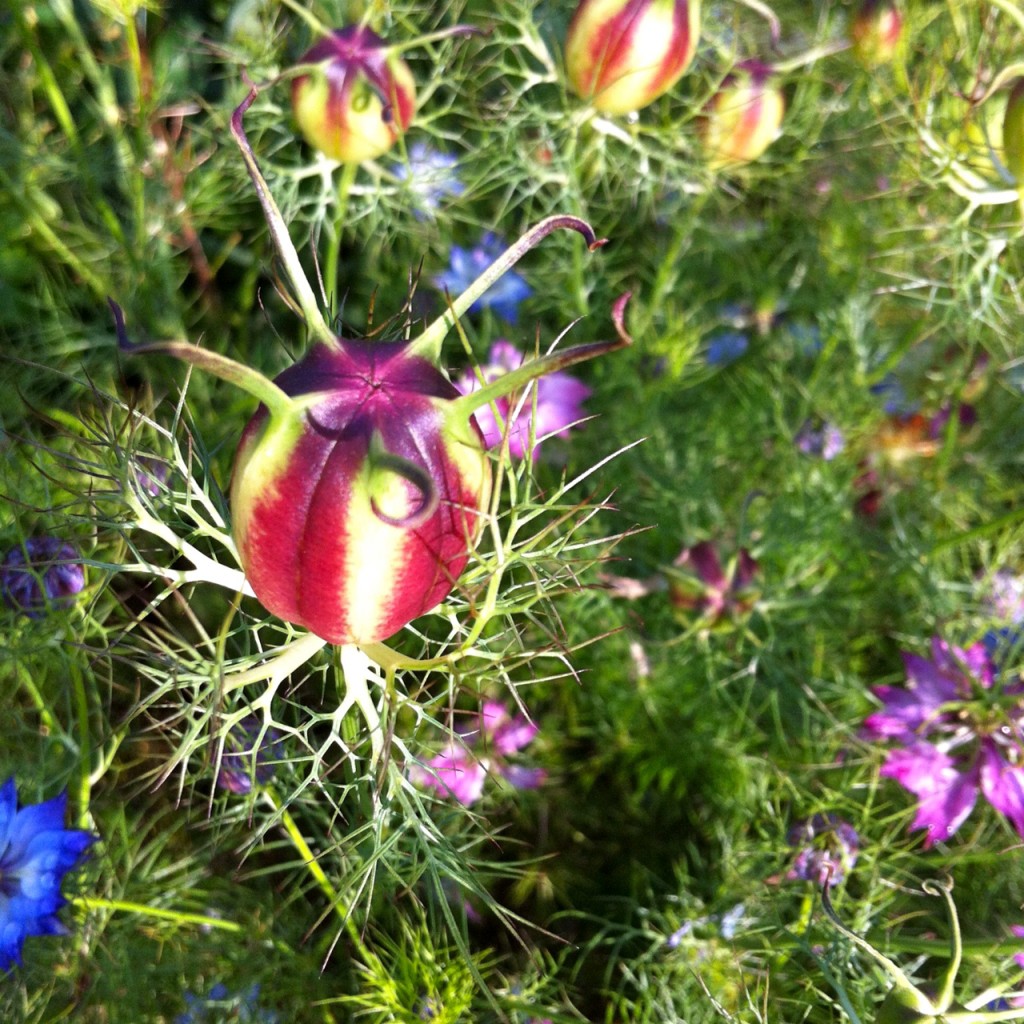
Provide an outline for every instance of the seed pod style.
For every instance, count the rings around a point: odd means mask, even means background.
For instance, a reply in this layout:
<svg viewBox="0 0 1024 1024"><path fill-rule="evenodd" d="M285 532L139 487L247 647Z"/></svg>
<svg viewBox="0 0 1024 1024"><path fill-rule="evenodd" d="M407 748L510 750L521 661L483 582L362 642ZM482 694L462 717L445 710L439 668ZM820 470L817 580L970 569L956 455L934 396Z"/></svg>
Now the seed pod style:
<svg viewBox="0 0 1024 1024"><path fill-rule="evenodd" d="M409 126L415 113L416 95L414 78L406 62L391 51L383 39L368 27L353 25L334 31L314 45L301 60L301 65L317 65L314 69L295 78L292 83L292 101L295 118L301 132L310 144L330 158L346 163L356 163L375 158L386 152Z"/></svg>
<svg viewBox="0 0 1024 1024"><path fill-rule="evenodd" d="M1024 78L1018 78L1012 86L1003 118L1002 137L1003 159L1007 170L1014 176L1018 188L1024 190Z"/></svg>
<svg viewBox="0 0 1024 1024"><path fill-rule="evenodd" d="M255 97L255 89L232 118L232 130L242 150L280 256L314 343L304 357L271 381L252 368L186 342L128 343L120 309L112 303L120 344L129 352L164 351L239 385L262 402L243 433L235 458L230 492L232 531L248 583L266 610L335 644L368 644L383 640L445 599L457 583L486 519L491 493L491 462L473 412L544 375L630 343L622 321L626 295L612 309L618 339L573 347L534 360L463 396L438 366L442 340L460 315L525 253L553 230L566 227L581 232L592 250L602 245L585 222L571 216L550 216L521 237L450 304L448 311L415 340L375 341L339 338L327 325L242 128L242 115Z"/></svg>
<svg viewBox="0 0 1024 1024"><path fill-rule="evenodd" d="M757 159L777 137L785 109L783 94L776 83L776 77L769 66L753 60L739 63L725 80L706 108L701 128L702 139L709 166L716 169L745 164Z"/></svg>
<svg viewBox="0 0 1024 1024"><path fill-rule="evenodd" d="M700 21L700 0L582 0L572 17L566 38L565 59L569 82L574 91L601 112L619 114L641 109L669 90L682 76L692 60L698 40Z"/></svg>
<svg viewBox="0 0 1024 1024"><path fill-rule="evenodd" d="M903 20L898 8L889 0L863 0L851 24L850 37L854 57L867 69L875 68L890 61L895 54L901 37Z"/></svg>

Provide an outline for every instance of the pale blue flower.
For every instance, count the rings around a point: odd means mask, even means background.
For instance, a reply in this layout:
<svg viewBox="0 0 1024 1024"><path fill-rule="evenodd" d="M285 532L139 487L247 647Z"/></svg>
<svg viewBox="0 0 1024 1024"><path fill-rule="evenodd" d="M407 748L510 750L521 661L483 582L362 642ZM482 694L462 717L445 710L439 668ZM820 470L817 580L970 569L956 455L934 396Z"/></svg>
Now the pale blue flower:
<svg viewBox="0 0 1024 1024"><path fill-rule="evenodd" d="M393 165L391 170L395 177L405 182L417 207L416 216L421 219L435 214L441 201L448 196L456 197L464 193L464 187L454 170L458 162L456 156L433 150L420 141L410 146L408 150L408 162Z"/></svg>

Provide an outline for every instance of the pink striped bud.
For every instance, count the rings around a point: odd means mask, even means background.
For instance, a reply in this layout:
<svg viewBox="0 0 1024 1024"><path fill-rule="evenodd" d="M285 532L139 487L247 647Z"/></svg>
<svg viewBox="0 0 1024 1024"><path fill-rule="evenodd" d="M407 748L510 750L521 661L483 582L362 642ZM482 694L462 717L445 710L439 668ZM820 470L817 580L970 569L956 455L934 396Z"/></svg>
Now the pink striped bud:
<svg viewBox="0 0 1024 1024"><path fill-rule="evenodd" d="M701 129L702 139L709 166L716 169L749 163L757 159L778 135L785 108L784 98L769 67L757 61L747 61L739 64L727 77L707 107Z"/></svg>
<svg viewBox="0 0 1024 1024"><path fill-rule="evenodd" d="M1014 176L1018 188L1024 190L1024 78L1018 78L1013 84L1004 113L1002 131L1003 160L1008 171Z"/></svg>
<svg viewBox="0 0 1024 1024"><path fill-rule="evenodd" d="M375 158L386 152L409 126L415 113L416 95L414 78L406 62L390 51L384 40L370 29L362 26L349 26L333 32L313 46L299 63L318 67L292 80L292 99L294 114L301 133L311 145L332 159L347 163L356 163Z"/></svg>
<svg viewBox="0 0 1024 1024"><path fill-rule="evenodd" d="M640 109L668 91L682 76L693 58L699 34L700 0L582 0L571 19L566 40L565 60L570 84L575 92L601 112L618 114Z"/></svg>
<svg viewBox="0 0 1024 1024"><path fill-rule="evenodd" d="M869 69L877 67L890 61L895 54L902 34L903 19L895 5L889 0L863 0L861 5L851 25L850 34L853 54L862 65Z"/></svg>

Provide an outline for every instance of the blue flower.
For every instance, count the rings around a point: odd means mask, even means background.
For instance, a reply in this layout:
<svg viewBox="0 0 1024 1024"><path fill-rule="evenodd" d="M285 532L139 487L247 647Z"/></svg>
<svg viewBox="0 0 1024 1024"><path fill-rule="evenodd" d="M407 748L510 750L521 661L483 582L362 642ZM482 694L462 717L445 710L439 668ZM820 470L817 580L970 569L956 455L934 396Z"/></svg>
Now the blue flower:
<svg viewBox="0 0 1024 1024"><path fill-rule="evenodd" d="M909 416L918 411L919 403L910 399L901 380L894 373L888 373L879 381L870 387L870 392L882 400L884 410L888 415Z"/></svg>
<svg viewBox="0 0 1024 1024"><path fill-rule="evenodd" d="M709 338L706 354L706 363L711 366L725 366L739 359L747 350L749 346L749 340L747 336L737 331L723 331Z"/></svg>
<svg viewBox="0 0 1024 1024"><path fill-rule="evenodd" d="M216 983L205 997L196 996L192 993L185 993L187 1012L176 1017L175 1024L219 1024L223 1021L229 1020L244 1024L277 1024L279 1018L275 1011L261 1009L257 1004L260 992L260 985L254 983L245 994L231 995L224 983ZM225 1014L226 1009L232 1013Z"/></svg>
<svg viewBox="0 0 1024 1024"><path fill-rule="evenodd" d="M407 163L393 165L391 170L395 177L405 182L418 208L416 215L419 219L434 215L441 200L447 196L460 196L464 191L464 186L452 169L457 165L457 158L452 155L432 150L423 143L418 142L409 147Z"/></svg>
<svg viewBox="0 0 1024 1024"><path fill-rule="evenodd" d="M66 792L45 802L18 809L16 786L12 777L0 789L0 971L5 971L14 964L21 964L23 942L28 936L62 934L65 930L56 913L66 902L59 891L64 875L72 869L96 837L85 831L64 829Z"/></svg>
<svg viewBox="0 0 1024 1024"><path fill-rule="evenodd" d="M58 538L46 536L28 537L9 551L0 564L0 594L8 606L33 618L40 618L48 609L68 606L85 585L85 572L79 556L74 547Z"/></svg>
<svg viewBox="0 0 1024 1024"><path fill-rule="evenodd" d="M505 249L505 243L492 232L487 232L476 247L468 248L452 245L449 270L434 278L435 286L445 291L454 298L463 293L470 284L500 256ZM531 294L532 290L523 278L513 271L508 271L469 308L471 312L489 307L512 324L516 323L519 303Z"/></svg>

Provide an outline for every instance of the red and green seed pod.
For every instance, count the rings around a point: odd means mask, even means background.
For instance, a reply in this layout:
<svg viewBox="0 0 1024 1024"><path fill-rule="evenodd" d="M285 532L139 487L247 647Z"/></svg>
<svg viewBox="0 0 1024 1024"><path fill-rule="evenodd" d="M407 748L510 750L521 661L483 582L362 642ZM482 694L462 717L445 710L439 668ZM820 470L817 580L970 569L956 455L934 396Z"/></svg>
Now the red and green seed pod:
<svg viewBox="0 0 1024 1024"><path fill-rule="evenodd" d="M1015 178L1018 188L1024 190L1024 78L1018 78L1012 86L1003 118L1002 138L1003 160L1007 169Z"/></svg>
<svg viewBox="0 0 1024 1024"><path fill-rule="evenodd" d="M294 79L292 85L293 111L301 133L312 146L330 158L345 163L358 163L383 155L408 128L415 113L416 97L415 82L407 63L394 53L380 36L364 26L349 26L331 33L307 51L300 64L317 66Z"/></svg>
<svg viewBox="0 0 1024 1024"><path fill-rule="evenodd" d="M381 641L444 600L463 571L483 523L491 488L491 469L479 428L454 405L460 393L428 359L411 353L409 344L340 340L334 349L320 344L274 381L287 396L316 400L295 414L275 417L262 405L246 428L236 455L231 489L232 529L245 573L258 599L268 611L335 644Z"/></svg>
<svg viewBox="0 0 1024 1024"><path fill-rule="evenodd" d="M600 112L619 114L641 109L669 90L682 76L690 64L698 42L700 19L700 0L582 0L571 19L566 39L565 60L569 81L574 91Z"/></svg>
<svg viewBox="0 0 1024 1024"><path fill-rule="evenodd" d="M751 162L761 156L778 135L785 109L785 101L772 69L758 61L746 61L737 65L708 104L701 126L702 141L709 166L714 169L734 167Z"/></svg>
<svg viewBox="0 0 1024 1024"><path fill-rule="evenodd" d="M864 67L871 69L891 61L897 50L902 35L903 19L897 7L889 0L863 0L851 24L850 35L853 55Z"/></svg>

